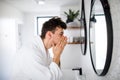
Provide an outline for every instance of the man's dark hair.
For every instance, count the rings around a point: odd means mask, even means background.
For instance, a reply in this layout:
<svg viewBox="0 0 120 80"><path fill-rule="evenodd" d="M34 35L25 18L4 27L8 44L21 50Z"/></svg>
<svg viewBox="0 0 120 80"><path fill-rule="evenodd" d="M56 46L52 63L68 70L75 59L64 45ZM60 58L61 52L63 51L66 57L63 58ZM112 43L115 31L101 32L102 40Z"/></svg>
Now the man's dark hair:
<svg viewBox="0 0 120 80"><path fill-rule="evenodd" d="M45 33L46 35L47 31L52 31L54 34L55 29L58 27L63 28L61 29L66 29L67 28L66 23L61 20L62 19L58 17L54 17L50 19L44 23L41 31L41 38L44 39L45 37Z"/></svg>

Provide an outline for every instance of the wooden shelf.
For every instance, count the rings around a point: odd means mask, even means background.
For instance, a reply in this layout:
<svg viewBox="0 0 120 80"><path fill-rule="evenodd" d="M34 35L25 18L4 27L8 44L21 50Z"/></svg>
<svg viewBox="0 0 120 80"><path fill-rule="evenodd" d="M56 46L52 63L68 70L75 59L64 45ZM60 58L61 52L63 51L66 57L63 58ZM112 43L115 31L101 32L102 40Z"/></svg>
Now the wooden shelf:
<svg viewBox="0 0 120 80"><path fill-rule="evenodd" d="M66 44L83 44L83 42L69 42Z"/></svg>
<svg viewBox="0 0 120 80"><path fill-rule="evenodd" d="M69 42L66 44L84 44L84 42ZM90 44L93 44L93 42L90 42Z"/></svg>
<svg viewBox="0 0 120 80"><path fill-rule="evenodd" d="M78 42L69 42L66 44L81 44Z"/></svg>
<svg viewBox="0 0 120 80"><path fill-rule="evenodd" d="M80 29L84 27L71 26L68 26L70 27L67 27L67 29Z"/></svg>
<svg viewBox="0 0 120 80"><path fill-rule="evenodd" d="M79 30L85 28L81 26L68 26L67 28L68 32L70 30ZM77 40L78 42L75 41L71 42L66 43L68 44L84 44L84 42L81 42Z"/></svg>

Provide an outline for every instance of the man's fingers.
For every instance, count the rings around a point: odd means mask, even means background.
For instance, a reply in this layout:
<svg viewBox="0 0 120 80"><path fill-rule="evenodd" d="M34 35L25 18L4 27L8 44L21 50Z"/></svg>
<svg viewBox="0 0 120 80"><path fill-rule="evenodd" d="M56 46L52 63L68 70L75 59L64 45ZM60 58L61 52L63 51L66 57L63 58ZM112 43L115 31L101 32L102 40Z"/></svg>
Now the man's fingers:
<svg viewBox="0 0 120 80"><path fill-rule="evenodd" d="M67 41L67 37L64 37L61 43L61 47L64 47L66 45Z"/></svg>

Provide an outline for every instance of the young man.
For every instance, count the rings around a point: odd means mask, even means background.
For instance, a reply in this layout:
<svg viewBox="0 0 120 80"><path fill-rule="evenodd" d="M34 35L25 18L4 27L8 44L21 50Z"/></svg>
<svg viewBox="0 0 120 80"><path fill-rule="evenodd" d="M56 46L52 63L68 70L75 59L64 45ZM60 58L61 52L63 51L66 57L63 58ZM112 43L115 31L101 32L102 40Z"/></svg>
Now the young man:
<svg viewBox="0 0 120 80"><path fill-rule="evenodd" d="M62 75L61 70L60 71L58 64L59 66L60 58L61 54L67 42L67 38L62 34L64 34L63 30L67 28L65 23L59 18L57 17L55 17L49 20L44 23L42 28L41 35L36 37L35 38L32 43L28 44L30 45L21 50L20 54L19 52L20 57L16 59L20 59L17 61L19 61L16 66L18 67L14 68L14 71L18 71L13 74L13 80L61 80ZM49 53L48 50L50 48L52 48L54 56L55 57L51 58ZM18 69L19 66L19 71Z"/></svg>

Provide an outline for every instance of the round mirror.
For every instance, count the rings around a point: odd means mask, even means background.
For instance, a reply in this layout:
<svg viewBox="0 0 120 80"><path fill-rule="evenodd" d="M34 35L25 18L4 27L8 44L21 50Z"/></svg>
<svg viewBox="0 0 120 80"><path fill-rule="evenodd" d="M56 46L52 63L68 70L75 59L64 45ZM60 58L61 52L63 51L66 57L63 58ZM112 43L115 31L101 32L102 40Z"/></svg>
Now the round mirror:
<svg viewBox="0 0 120 80"><path fill-rule="evenodd" d="M90 51L91 59L93 67L93 68L96 73L97 74L101 76L104 76L108 71L111 61L112 54L113 40L113 35L112 24L110 12L109 7L107 0L92 0L91 2L91 6L90 21L90 25L89 29L90 35L89 33L90 39L89 41L90 45Z"/></svg>
<svg viewBox="0 0 120 80"><path fill-rule="evenodd" d="M81 12L80 25L81 26L80 31L80 38L81 42L80 40L81 44L81 51L84 56L86 54L87 40L87 33L86 24L85 13L84 4L84 0L82 0Z"/></svg>

